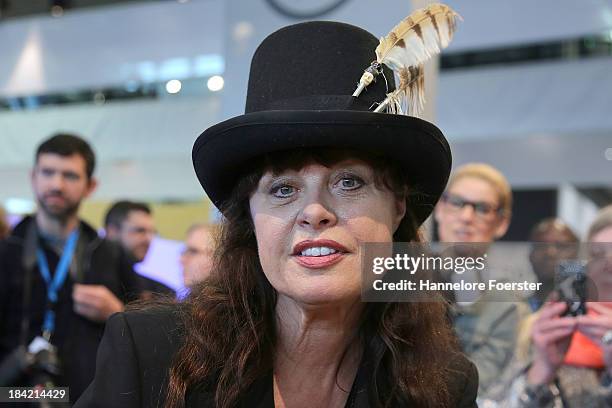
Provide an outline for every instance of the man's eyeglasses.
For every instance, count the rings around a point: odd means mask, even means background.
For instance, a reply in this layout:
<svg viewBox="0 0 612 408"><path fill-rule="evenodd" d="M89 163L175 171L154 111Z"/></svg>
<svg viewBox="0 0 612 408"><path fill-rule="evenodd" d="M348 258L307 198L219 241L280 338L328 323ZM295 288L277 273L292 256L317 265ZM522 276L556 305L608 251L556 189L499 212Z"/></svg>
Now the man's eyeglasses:
<svg viewBox="0 0 612 408"><path fill-rule="evenodd" d="M475 214L480 217L488 217L501 212L501 208L492 204L486 202L478 201L471 201L464 199L460 196L449 194L444 194L441 199L453 210L457 211L461 210L466 206L471 206L473 209Z"/></svg>

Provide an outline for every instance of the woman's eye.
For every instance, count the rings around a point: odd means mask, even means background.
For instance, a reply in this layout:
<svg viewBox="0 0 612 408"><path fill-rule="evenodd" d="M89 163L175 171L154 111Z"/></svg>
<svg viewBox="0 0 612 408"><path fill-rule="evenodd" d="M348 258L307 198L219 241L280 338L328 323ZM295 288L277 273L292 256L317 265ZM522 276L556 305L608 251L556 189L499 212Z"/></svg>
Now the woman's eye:
<svg viewBox="0 0 612 408"><path fill-rule="evenodd" d="M292 196L295 192L295 188L291 186L287 185L280 185L282 186L277 186L272 188L271 193L276 197L282 198L286 198Z"/></svg>
<svg viewBox="0 0 612 408"><path fill-rule="evenodd" d="M363 181L357 177L356 177L350 176L352 177L343 177L340 181L340 187L346 190L353 190L358 188L362 186L363 185Z"/></svg>

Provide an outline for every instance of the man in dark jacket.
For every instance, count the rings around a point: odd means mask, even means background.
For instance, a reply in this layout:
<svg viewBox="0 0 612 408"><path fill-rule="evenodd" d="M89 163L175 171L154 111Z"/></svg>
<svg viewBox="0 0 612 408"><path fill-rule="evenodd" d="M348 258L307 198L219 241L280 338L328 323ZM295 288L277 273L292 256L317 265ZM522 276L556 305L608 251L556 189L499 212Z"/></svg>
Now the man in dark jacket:
<svg viewBox="0 0 612 408"><path fill-rule="evenodd" d="M31 386L39 383L41 378L52 378L57 386L69 386L71 401L75 401L94 376L96 350L104 330L104 324L111 315L124 309L124 304L137 296L138 286L128 260L118 246L99 238L95 230L79 219L77 214L80 203L94 191L97 183L92 176L95 165L94 153L85 141L76 136L61 134L44 141L37 149L34 168L31 174L32 187L39 207L37 212L17 225L9 238L0 245L0 363L5 370L18 349L35 352L30 346L34 339L49 345L57 351L61 372L57 375L39 377L43 370L31 370L23 375L14 374L12 379L5 377L2 381L10 381L9 385Z"/></svg>

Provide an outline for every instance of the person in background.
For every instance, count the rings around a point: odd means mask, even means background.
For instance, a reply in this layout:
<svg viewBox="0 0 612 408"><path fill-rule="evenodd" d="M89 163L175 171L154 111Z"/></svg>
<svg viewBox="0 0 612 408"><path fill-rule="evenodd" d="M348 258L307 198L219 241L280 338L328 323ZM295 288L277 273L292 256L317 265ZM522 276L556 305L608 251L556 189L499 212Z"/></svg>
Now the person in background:
<svg viewBox="0 0 612 408"><path fill-rule="evenodd" d="M435 213L440 241L444 243L474 243L480 247L501 238L507 231L511 219L512 197L510 185L504 176L496 169L489 165L480 163L471 163L460 167L452 174L445 192L435 209ZM479 395L484 395L510 360L515 346L517 326L522 312L520 305L513 302L493 302L483 297L478 297L469 302L459 299L465 294L455 293L452 308L455 328L464 351L475 364L479 373ZM452 280L462 276L452 272L445 280Z"/></svg>
<svg viewBox="0 0 612 408"><path fill-rule="evenodd" d="M156 233L154 221L150 207L144 203L123 200L118 201L111 205L106 214L104 219L105 237L119 243L124 250L129 254L136 263L143 261L150 247L152 241Z"/></svg>
<svg viewBox="0 0 612 408"><path fill-rule="evenodd" d="M576 259L579 239L569 226L563 221L557 218L548 218L541 221L534 226L530 234L530 240L532 243L532 247L529 258L533 271L539 282L543 283L543 289L535 292L528 300L531 311L535 312L540 308L551 292L554 288L558 265L561 260Z"/></svg>
<svg viewBox="0 0 612 408"><path fill-rule="evenodd" d="M212 256L214 252L215 242L215 234L216 228L210 225L199 223L191 226L187 231L185 246L180 258L180 262L183 269L184 284L188 288L201 281L207 278L210 274L212 266Z"/></svg>
<svg viewBox="0 0 612 408"><path fill-rule="evenodd" d="M587 313L574 316L567 313L567 302L561 302L554 296L521 324L521 332L515 360L512 365L511 375L503 377L490 394L490 400L484 401L482 406L513 408L563 408L612 407L612 212L612 204L600 211L589 229L587 236L588 262L587 275L595 284L599 297L586 302Z"/></svg>
<svg viewBox="0 0 612 408"><path fill-rule="evenodd" d="M115 203L110 207L105 216L104 223L106 238L119 244L128 255L134 264L141 262L145 259L151 245L153 239L156 233L154 221L150 207L144 203L123 200ZM154 294L174 295L174 291L165 285L157 281L134 272L142 290L140 297L144 299L150 299Z"/></svg>
<svg viewBox="0 0 612 408"><path fill-rule="evenodd" d="M0 240L4 239L9 236L10 231L10 227L8 222L7 215L4 209L5 208L0 207Z"/></svg>
<svg viewBox="0 0 612 408"><path fill-rule="evenodd" d="M77 214L81 203L95 191L97 182L93 175L96 157L89 144L79 137L68 134L58 134L44 141L36 150L34 167L31 173L31 184L39 207L36 213L23 219L4 242L0 243L0 366L7 367L32 344L44 345L44 350L53 350L59 359L60 374L53 377L55 386L69 386L71 402L75 401L94 377L96 351L104 330L105 322L112 314L122 311L126 302L135 299L138 289L129 263L118 246L99 237L97 231L80 219ZM33 386L37 383L33 376L46 374L30 366L28 373L14 371L14 378L4 378L2 386L12 385ZM34 349L29 350L38 356Z"/></svg>

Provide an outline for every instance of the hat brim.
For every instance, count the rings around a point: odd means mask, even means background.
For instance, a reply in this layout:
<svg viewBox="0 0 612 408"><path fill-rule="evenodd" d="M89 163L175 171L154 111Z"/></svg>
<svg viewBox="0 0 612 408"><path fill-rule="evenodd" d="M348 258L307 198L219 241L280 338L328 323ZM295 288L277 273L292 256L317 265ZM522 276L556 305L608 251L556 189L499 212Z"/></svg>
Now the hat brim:
<svg viewBox="0 0 612 408"><path fill-rule="evenodd" d="M329 147L379 152L398 162L407 176L407 185L420 193L412 204L419 225L429 216L445 188L451 170L452 158L448 143L441 131L433 124L415 117L358 111L263 111L241 115L220 123L207 129L199 136L194 145L192 155L194 167L199 181L214 205L220 209L229 197L237 181L243 174L249 161L268 153L304 148Z"/></svg>

